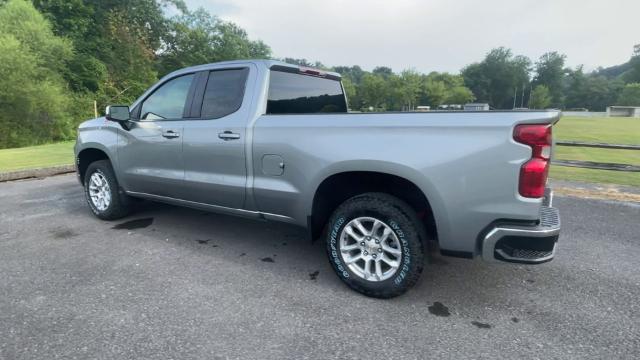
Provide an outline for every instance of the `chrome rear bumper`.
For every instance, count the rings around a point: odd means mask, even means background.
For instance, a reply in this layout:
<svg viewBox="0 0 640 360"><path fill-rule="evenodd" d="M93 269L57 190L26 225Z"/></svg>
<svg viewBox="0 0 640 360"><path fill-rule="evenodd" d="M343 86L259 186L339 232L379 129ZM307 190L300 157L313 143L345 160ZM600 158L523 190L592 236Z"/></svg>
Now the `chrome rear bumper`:
<svg viewBox="0 0 640 360"><path fill-rule="evenodd" d="M559 212L557 209L550 206L543 206L540 210L539 224L532 226L510 225L498 225L488 231L482 242L482 259L489 261L498 261L529 264L537 264L547 262L553 259L561 226ZM550 205L551 201L551 193L549 197L544 201Z"/></svg>

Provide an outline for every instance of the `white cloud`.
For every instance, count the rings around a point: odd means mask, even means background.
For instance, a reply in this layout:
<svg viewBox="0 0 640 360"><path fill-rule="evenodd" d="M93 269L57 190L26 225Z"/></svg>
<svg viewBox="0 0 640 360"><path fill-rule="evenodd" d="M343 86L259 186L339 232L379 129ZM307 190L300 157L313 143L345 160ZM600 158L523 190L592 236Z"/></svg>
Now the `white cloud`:
<svg viewBox="0 0 640 360"><path fill-rule="evenodd" d="M321 1L297 0L186 0L190 8L201 6L224 19L233 21L246 29L251 37L265 41L273 50L275 56L303 58L320 61L328 65L361 65L367 70L379 65L390 66L396 71L412 67L424 72L435 71L459 71L464 65L481 60L485 53L494 47L505 46L513 49L514 53L528 56L534 61L544 52L556 50L567 55L569 66L584 64L587 69L626 62L631 54L633 45L640 42L638 27L639 0L486 0L482 1L464 0L325 0Z"/></svg>

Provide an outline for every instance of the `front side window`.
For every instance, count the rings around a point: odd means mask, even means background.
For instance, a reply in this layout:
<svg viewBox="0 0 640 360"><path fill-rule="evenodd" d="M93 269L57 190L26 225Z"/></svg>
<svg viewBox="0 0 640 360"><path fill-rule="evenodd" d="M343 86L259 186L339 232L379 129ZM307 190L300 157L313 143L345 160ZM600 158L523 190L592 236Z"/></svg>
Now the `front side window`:
<svg viewBox="0 0 640 360"><path fill-rule="evenodd" d="M345 98L340 81L336 80L293 73L273 70L270 73L269 90L267 106L267 114L294 114L317 113L342 113L347 112L347 108Z"/></svg>
<svg viewBox="0 0 640 360"><path fill-rule="evenodd" d="M172 79L162 85L151 94L143 103L141 110L141 119L146 120L171 119L182 119L183 113L190 86L194 77L193 73Z"/></svg>
<svg viewBox="0 0 640 360"><path fill-rule="evenodd" d="M249 70L247 67L242 69L233 69L213 71L210 72L205 90L201 113L201 117L207 119L214 119L224 117L237 111L241 106L244 95L246 81Z"/></svg>

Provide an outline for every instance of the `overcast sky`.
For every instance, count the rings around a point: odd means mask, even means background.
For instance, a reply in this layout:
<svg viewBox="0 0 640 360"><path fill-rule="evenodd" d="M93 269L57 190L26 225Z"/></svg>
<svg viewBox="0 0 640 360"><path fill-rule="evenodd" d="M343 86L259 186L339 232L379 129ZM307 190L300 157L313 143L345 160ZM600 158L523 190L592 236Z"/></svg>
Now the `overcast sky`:
<svg viewBox="0 0 640 360"><path fill-rule="evenodd" d="M396 72L406 68L414 68L422 72L437 71L458 72L464 65L481 60L489 49L500 46L510 47L516 54L526 55L535 61L544 52L555 50L568 55L567 64L573 66L584 64L587 70L624 63L630 58L634 44L640 43L640 0L377 0L185 0L190 8L202 7L221 18L235 22L247 30L251 39L261 39L271 47L275 57L293 57L320 61L328 66L357 64L368 70L379 65L391 66Z"/></svg>

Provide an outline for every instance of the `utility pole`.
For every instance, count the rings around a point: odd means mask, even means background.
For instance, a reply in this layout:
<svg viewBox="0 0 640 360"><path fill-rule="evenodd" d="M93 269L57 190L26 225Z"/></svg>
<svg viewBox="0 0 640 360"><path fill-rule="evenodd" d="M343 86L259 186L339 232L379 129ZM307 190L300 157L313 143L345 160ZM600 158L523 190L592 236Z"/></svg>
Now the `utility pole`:
<svg viewBox="0 0 640 360"><path fill-rule="evenodd" d="M514 90L513 108L514 110L516 106L517 91L517 87L515 87Z"/></svg>
<svg viewBox="0 0 640 360"><path fill-rule="evenodd" d="M525 107L524 106L525 89L525 85L523 82L522 91L521 108Z"/></svg>

